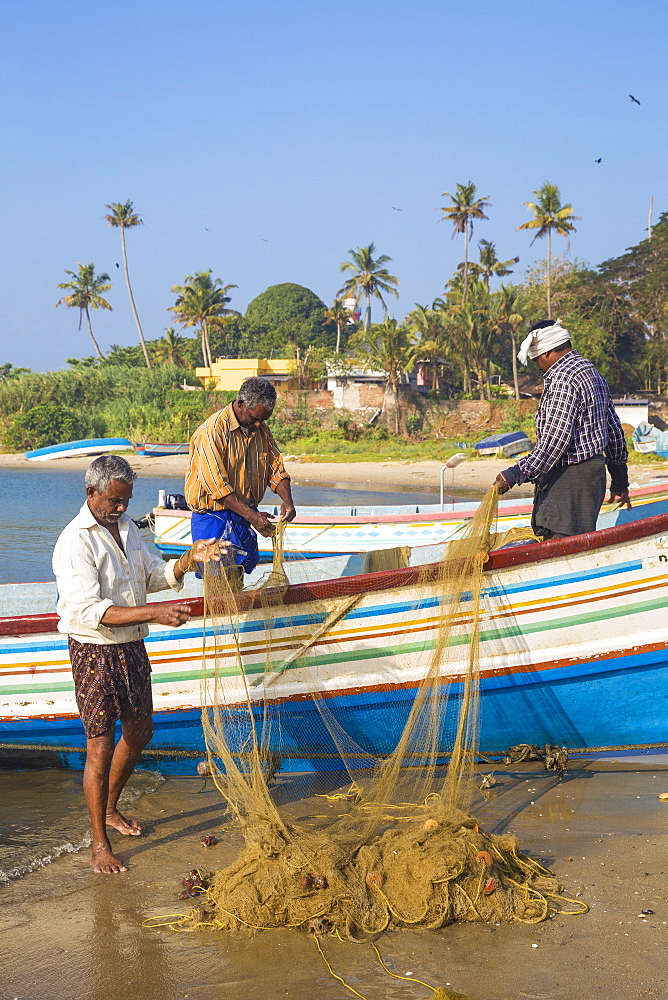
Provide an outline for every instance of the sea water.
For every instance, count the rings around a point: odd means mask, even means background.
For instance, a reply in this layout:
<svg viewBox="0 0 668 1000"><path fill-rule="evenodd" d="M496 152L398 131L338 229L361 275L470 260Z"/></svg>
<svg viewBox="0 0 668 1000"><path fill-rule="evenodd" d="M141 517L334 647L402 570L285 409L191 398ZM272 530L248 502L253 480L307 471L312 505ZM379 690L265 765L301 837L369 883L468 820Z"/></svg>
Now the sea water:
<svg viewBox="0 0 668 1000"><path fill-rule="evenodd" d="M51 555L58 536L67 523L76 515L85 498L82 470L0 469L0 583L38 582L52 580ZM323 506L337 505L364 506L394 503L425 504L438 502L438 495L432 491L402 490L394 487L392 493L377 491L364 491L348 486L304 486L295 484L292 489L296 505ZM129 514L139 520L157 505L159 488L169 493L183 493L183 478L149 477L140 475L134 485ZM148 545L152 548L152 533L147 530L142 534Z"/></svg>

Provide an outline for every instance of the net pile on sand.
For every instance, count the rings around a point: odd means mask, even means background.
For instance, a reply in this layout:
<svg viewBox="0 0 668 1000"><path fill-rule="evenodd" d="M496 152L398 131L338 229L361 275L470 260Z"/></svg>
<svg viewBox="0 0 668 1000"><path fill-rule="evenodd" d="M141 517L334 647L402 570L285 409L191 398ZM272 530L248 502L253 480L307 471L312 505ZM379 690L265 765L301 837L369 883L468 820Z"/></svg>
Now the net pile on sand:
<svg viewBox="0 0 668 1000"><path fill-rule="evenodd" d="M289 598L282 566L282 535L277 536L274 565L266 587L242 599L229 588L225 576L205 573L204 728L213 778L243 831L245 846L233 865L216 873L191 916L192 921L234 930L290 926L360 941L372 939L389 927L438 928L454 921L480 920L538 922L546 918L561 888L553 874L520 852L515 837L487 835L470 813L478 737L479 631L484 615L483 564L493 543L497 496L491 489L461 539L451 543L439 568L426 567L404 608L404 634L418 604L433 606L429 637L418 635L421 652L408 658L406 645L393 646L389 636L387 656L374 659L374 690L399 720L380 754L376 752L384 737L375 702L368 704L368 721L375 731L374 751L366 744L364 726L333 693L331 666L337 655L318 652L324 637L353 641L357 611L364 608L365 594L321 596L308 601L308 589ZM332 771L348 771L350 790L327 796L337 807L313 826L293 822L273 800L269 781L280 759L284 768L316 762L330 769L321 786L332 790ZM375 557L374 570L406 564L405 549ZM396 683L397 666L406 654L406 683ZM355 688L354 668L344 687Z"/></svg>

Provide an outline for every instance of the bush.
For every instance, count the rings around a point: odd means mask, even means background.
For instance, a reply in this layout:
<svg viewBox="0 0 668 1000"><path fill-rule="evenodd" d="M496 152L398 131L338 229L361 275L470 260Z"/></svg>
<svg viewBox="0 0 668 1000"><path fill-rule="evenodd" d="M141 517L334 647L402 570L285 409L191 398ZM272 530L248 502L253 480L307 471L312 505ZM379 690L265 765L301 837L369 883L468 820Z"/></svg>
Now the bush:
<svg viewBox="0 0 668 1000"><path fill-rule="evenodd" d="M12 451L25 451L88 437L91 432L91 424L72 409L53 403L35 405L25 413L19 414L11 419L3 435L5 447Z"/></svg>

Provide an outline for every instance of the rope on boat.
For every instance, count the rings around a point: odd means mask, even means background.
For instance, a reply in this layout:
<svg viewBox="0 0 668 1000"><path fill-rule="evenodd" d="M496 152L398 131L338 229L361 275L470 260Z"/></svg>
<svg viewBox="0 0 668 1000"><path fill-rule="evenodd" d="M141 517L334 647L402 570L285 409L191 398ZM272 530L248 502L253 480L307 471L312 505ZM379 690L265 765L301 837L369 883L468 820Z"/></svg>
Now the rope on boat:
<svg viewBox="0 0 668 1000"><path fill-rule="evenodd" d="M604 752L618 752L640 750L668 749L668 742L657 742L594 747L565 748L569 755L585 755ZM47 752L80 754L86 752L85 746L74 746L26 743L0 742L0 751L15 750L30 752ZM174 758L205 759L207 755L206 749L153 748L149 747L142 752L142 757L161 758ZM532 753L536 748L528 744L521 744L503 751L478 752L477 756L488 763L500 763L492 759L497 757L506 758L513 757L512 751L522 748L524 752L508 763L519 763L531 759ZM338 754L313 753L301 754L295 751L290 751L287 755L288 759L341 759ZM449 759L450 754L445 753L437 755L444 760Z"/></svg>

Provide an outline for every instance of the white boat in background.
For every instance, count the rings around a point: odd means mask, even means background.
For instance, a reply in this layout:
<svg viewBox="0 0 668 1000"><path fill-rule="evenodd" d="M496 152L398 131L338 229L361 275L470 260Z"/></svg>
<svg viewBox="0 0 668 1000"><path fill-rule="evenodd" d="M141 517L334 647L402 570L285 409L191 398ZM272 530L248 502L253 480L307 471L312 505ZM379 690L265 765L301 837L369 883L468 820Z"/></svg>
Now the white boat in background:
<svg viewBox="0 0 668 1000"><path fill-rule="evenodd" d="M53 445L25 452L25 458L30 461L45 461L71 457L104 454L112 451L135 450L132 442L124 438L99 438L97 439L85 439Z"/></svg>
<svg viewBox="0 0 668 1000"><path fill-rule="evenodd" d="M452 504L404 505L369 507L298 507L298 516L286 527L284 539L286 559L312 560L339 554L365 553L405 546L424 546L441 544L457 537L479 506L471 500ZM668 484L659 481L631 490L633 510L618 509L616 504L603 504L597 524L598 528L617 526L668 511ZM154 543L165 559L180 556L192 544L190 530L191 511L156 507L151 514L154 520ZM500 501L496 529L499 534L515 528L528 527L531 519L532 499L508 499ZM258 538L260 557L263 563L272 559L271 539ZM278 506L264 505L260 509L277 516L281 510Z"/></svg>

